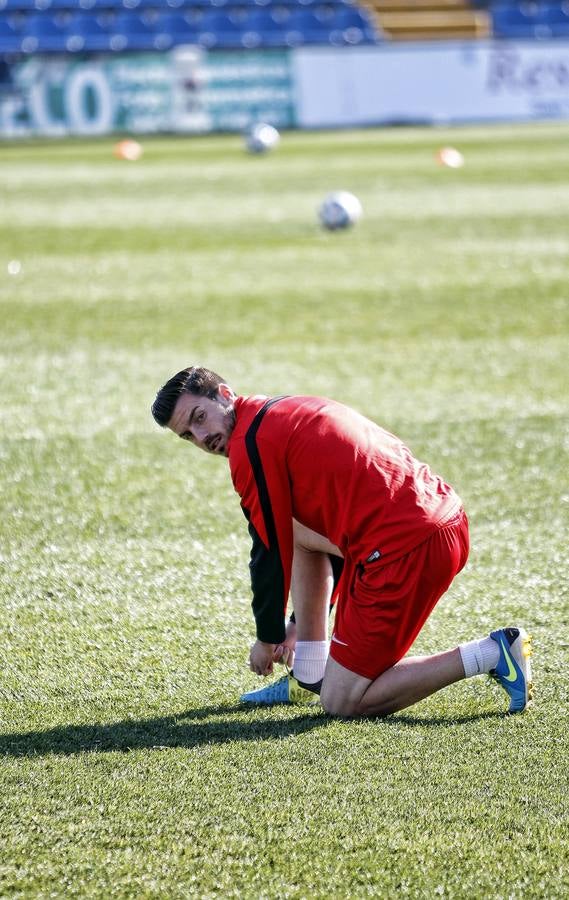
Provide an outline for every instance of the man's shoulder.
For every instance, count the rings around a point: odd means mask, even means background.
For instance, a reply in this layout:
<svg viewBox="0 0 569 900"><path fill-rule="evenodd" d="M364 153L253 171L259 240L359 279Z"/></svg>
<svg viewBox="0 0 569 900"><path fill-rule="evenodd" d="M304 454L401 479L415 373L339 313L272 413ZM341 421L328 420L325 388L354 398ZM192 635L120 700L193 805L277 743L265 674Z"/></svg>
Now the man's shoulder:
<svg viewBox="0 0 569 900"><path fill-rule="evenodd" d="M332 419L343 418L358 414L353 410L341 403L322 396L298 394L269 396L265 395L239 396L235 402L236 423L235 430L236 435L244 436L255 418L265 408L270 415L263 415L263 422L267 419L267 426L271 421L275 423L279 420L295 420L300 423L304 419L307 423L315 417L328 417Z"/></svg>
<svg viewBox="0 0 569 900"><path fill-rule="evenodd" d="M285 395L268 396L264 395L254 395L250 396L237 396L234 406L235 416L235 424L229 444L229 457L234 460L244 452L248 436L254 435L255 441L259 440L272 442L281 440L283 435L283 428L288 433L290 426L291 418L295 417L303 406L302 402L313 398L308 398Z"/></svg>
<svg viewBox="0 0 569 900"><path fill-rule="evenodd" d="M239 432L247 429L256 415L264 405L270 398L265 395L253 395L251 396L238 396L235 401L234 405L235 415L235 427L234 431Z"/></svg>
<svg viewBox="0 0 569 900"><path fill-rule="evenodd" d="M234 401L235 423L228 445L228 453L231 466L235 464L242 448L243 448L246 435L256 415L262 408L269 398L264 395L254 395L252 396L238 396Z"/></svg>

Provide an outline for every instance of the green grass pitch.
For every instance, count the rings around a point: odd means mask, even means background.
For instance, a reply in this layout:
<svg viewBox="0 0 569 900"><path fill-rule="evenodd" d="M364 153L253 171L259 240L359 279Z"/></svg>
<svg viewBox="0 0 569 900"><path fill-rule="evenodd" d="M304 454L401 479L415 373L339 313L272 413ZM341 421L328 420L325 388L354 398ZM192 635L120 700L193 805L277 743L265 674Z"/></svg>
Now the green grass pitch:
<svg viewBox="0 0 569 900"><path fill-rule="evenodd" d="M347 897L560 898L569 896L568 660L569 378L569 125L546 124L436 130L406 129L284 135L280 148L267 157L248 157L238 136L146 140L139 163L115 160L112 140L22 143L0 147L2 208L0 270L1 421L0 616L0 896L19 898L312 898ZM216 369L241 393L322 393L347 402L398 434L461 493L473 528L471 562L436 609L414 647L417 653L446 649L502 625L522 622L534 636L535 705L522 717L506 717L507 696L487 679L470 679L388 719L344 723L301 708L243 711L236 698L258 683L245 666L253 631L247 570L249 539L224 460L207 457L153 425L148 409L158 387L176 370L195 361ZM364 219L350 232L329 234L317 225L316 208L326 192L352 190L364 205ZM467 164L457 171L436 165L436 150L449 143L462 151Z"/></svg>

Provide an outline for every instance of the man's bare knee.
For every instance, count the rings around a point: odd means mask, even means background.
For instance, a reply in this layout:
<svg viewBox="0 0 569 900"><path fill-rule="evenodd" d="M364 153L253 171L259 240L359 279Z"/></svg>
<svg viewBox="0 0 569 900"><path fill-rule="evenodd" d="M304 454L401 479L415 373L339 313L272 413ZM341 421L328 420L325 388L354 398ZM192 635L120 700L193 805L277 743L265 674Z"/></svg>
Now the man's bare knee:
<svg viewBox="0 0 569 900"><path fill-rule="evenodd" d="M323 684L320 694L321 705L325 712L329 715L347 718L351 718L359 715L357 709L357 705L345 698L335 695L331 692L327 693Z"/></svg>
<svg viewBox="0 0 569 900"><path fill-rule="evenodd" d="M336 716L353 718L363 715L362 708L362 699L370 681L350 671L329 658L320 693L321 706L328 714Z"/></svg>
<svg viewBox="0 0 569 900"><path fill-rule="evenodd" d="M366 701L365 693L359 700L352 698L335 695L330 691L328 694L323 688L320 694L321 704L325 712L330 715L345 718L359 718L368 716L379 717L387 716L395 710L392 704L386 703L384 709L370 708Z"/></svg>

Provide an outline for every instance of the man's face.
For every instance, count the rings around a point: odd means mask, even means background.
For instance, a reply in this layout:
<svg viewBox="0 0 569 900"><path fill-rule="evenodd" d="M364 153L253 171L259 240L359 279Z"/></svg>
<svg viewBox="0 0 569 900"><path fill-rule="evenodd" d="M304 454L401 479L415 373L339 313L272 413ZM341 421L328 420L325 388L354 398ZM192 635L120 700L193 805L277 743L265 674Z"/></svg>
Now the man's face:
<svg viewBox="0 0 569 900"><path fill-rule="evenodd" d="M207 452L227 456L227 444L235 423L234 401L235 395L227 385L220 384L217 396L213 399L185 392L179 397L168 425L170 429L180 437L191 442L197 447Z"/></svg>

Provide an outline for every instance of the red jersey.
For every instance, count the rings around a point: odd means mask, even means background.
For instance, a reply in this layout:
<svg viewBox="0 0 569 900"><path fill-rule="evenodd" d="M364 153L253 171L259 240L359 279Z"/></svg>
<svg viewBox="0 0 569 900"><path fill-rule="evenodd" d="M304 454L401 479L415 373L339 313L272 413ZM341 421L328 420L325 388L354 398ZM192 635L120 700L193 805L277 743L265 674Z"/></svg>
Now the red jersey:
<svg viewBox="0 0 569 900"><path fill-rule="evenodd" d="M416 460L402 441L355 411L339 403L321 397L299 396L271 398L256 396L235 400L236 423L227 446L232 480L248 523L253 542L250 565L254 612L259 640L279 644L285 637L285 617L290 584L293 550L293 518L330 540L355 563L373 562L378 565L396 560L427 539L434 530L457 512L461 501L451 487L431 472L427 465Z"/></svg>

